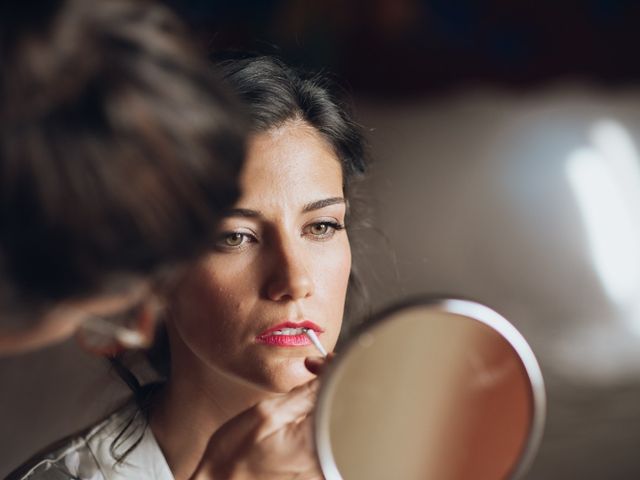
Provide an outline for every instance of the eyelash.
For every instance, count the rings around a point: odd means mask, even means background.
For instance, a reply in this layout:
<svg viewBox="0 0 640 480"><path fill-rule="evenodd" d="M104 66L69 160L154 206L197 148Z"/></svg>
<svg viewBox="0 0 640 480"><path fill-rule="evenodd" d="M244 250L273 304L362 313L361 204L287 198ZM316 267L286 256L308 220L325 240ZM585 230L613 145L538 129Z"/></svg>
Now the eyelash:
<svg viewBox="0 0 640 480"><path fill-rule="evenodd" d="M245 249L247 243L253 243L257 242L257 237L252 233L234 231L224 232L217 243L218 248L225 251L235 251ZM324 241L333 237L337 231L345 230L346 226L345 225L335 221L319 221L306 226L303 230L304 233L312 235L314 241ZM223 243L232 236L243 236L242 241L237 245L230 245ZM312 234L309 230L312 228L318 226L326 226L328 230L324 233L320 234Z"/></svg>

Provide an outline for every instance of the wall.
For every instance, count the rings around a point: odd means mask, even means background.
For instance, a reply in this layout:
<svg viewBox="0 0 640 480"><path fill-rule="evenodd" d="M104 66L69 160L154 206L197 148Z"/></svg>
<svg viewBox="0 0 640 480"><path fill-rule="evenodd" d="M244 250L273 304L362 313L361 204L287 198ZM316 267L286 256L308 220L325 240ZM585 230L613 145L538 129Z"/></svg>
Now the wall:
<svg viewBox="0 0 640 480"><path fill-rule="evenodd" d="M640 317L635 299L640 298L640 287L636 283L638 244L626 242L638 232L639 208L628 201L633 197L634 173L618 174L624 161L638 166L634 145L640 145L640 91L611 92L580 85L558 84L525 94L480 88L437 98L390 104L359 99L360 121L369 129L376 166L367 184L375 231L354 232L354 243L361 245L359 258L373 309L417 293L442 293L470 297L490 305L511 320L531 342L546 375L549 399L549 414L543 446L528 478L561 479L635 478L640 472L634 453L640 441ZM4 475L35 450L105 414L126 392L109 374L105 364L68 343L39 353L0 361L0 426L0 475ZM590 224L569 179L567 165L578 154L608 168L631 216L617 223ZM595 182L595 205L610 208L601 183ZM616 210L604 211L604 218L617 218Z"/></svg>

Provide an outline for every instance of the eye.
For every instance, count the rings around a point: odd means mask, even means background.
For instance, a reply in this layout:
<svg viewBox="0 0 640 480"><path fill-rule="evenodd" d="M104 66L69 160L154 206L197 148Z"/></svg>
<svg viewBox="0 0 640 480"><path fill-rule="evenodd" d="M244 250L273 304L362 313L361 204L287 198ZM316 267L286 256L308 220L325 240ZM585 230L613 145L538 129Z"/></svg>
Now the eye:
<svg viewBox="0 0 640 480"><path fill-rule="evenodd" d="M216 244L217 247L224 250L239 249L243 247L248 243L252 242L254 238L251 234L242 232L227 232L222 234Z"/></svg>
<svg viewBox="0 0 640 480"><path fill-rule="evenodd" d="M225 244L225 245L233 247L236 247L242 244L245 239L246 238L244 234L236 232L235 232L228 235L224 238Z"/></svg>
<svg viewBox="0 0 640 480"><path fill-rule="evenodd" d="M326 223L317 223L319 224L314 224L310 226L310 233L314 235L322 235L326 234L329 230L330 226Z"/></svg>
<svg viewBox="0 0 640 480"><path fill-rule="evenodd" d="M341 230L345 228L345 226L334 221L323 221L321 222L317 222L309 225L305 228L304 233L311 235L315 239L326 239L330 238L334 235L336 231Z"/></svg>

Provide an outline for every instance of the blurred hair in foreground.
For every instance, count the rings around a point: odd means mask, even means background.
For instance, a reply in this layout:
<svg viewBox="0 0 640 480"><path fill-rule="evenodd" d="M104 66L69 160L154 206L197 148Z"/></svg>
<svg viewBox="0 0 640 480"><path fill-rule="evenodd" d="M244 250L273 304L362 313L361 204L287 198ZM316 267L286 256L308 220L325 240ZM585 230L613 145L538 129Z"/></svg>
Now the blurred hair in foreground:
<svg viewBox="0 0 640 480"><path fill-rule="evenodd" d="M144 276L200 253L212 238L218 214L236 200L238 193L235 181L244 155L244 124L232 97L226 93L191 43L179 21L167 9L146 1L112 0L107 2L63 1L4 3L2 7L2 71L0 83L0 306L4 316L22 322L23 314L30 316L62 300L126 288L128 279Z"/></svg>

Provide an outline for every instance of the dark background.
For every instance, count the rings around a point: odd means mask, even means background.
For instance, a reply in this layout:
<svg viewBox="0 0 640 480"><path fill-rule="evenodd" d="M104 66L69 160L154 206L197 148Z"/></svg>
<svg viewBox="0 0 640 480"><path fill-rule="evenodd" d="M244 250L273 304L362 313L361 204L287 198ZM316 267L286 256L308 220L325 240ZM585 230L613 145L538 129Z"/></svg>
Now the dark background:
<svg viewBox="0 0 640 480"><path fill-rule="evenodd" d="M522 89L538 86L542 83L561 78L587 78L600 84L615 86L635 84L640 77L640 63L636 60L640 34L640 2L632 0L368 0L336 0L314 1L304 0L211 2L207 0L165 0L168 4L183 16L199 34L204 44L215 49L239 48L278 54L296 64L318 69L327 69L336 74L360 94L388 97L434 94L479 83Z"/></svg>

